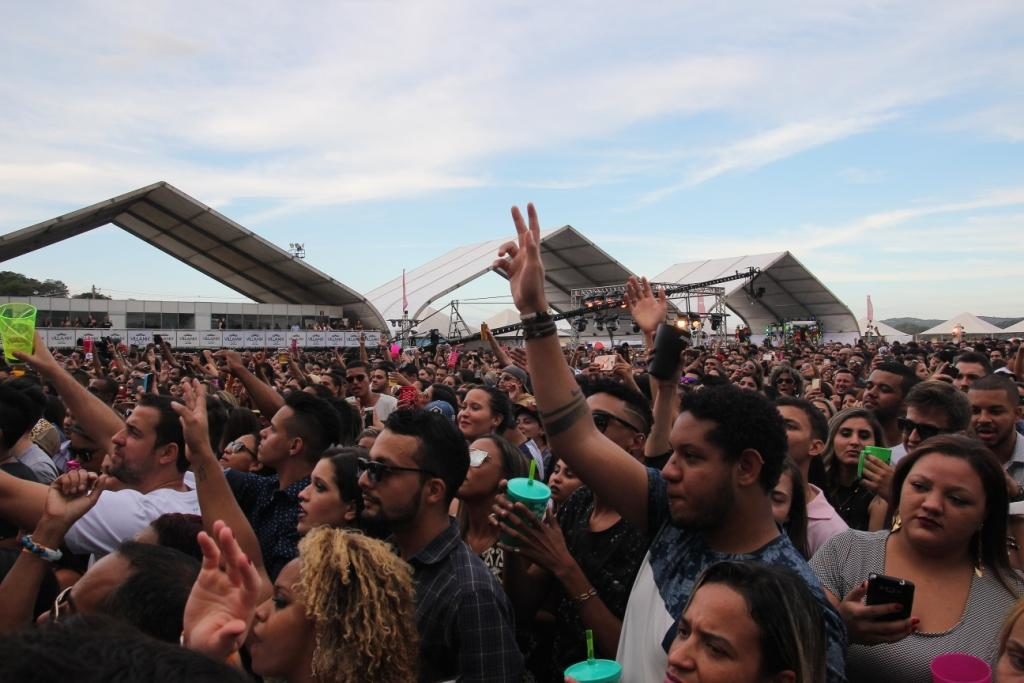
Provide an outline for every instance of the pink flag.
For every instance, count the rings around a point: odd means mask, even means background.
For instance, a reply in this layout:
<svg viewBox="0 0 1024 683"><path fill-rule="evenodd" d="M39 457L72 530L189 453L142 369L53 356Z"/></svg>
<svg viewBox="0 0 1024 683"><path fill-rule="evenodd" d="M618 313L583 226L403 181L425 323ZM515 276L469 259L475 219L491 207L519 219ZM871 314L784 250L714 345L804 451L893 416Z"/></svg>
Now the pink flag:
<svg viewBox="0 0 1024 683"><path fill-rule="evenodd" d="M699 314L705 314L706 312L705 304L703 296L698 296L697 301L697 308Z"/></svg>
<svg viewBox="0 0 1024 683"><path fill-rule="evenodd" d="M402 308L403 312L408 312L408 303L406 287L406 274L405 269L403 269L402 276L402 294L403 298L402 300L403 304Z"/></svg>
<svg viewBox="0 0 1024 683"><path fill-rule="evenodd" d="M870 295L867 295L867 321L872 322L874 317L873 306Z"/></svg>

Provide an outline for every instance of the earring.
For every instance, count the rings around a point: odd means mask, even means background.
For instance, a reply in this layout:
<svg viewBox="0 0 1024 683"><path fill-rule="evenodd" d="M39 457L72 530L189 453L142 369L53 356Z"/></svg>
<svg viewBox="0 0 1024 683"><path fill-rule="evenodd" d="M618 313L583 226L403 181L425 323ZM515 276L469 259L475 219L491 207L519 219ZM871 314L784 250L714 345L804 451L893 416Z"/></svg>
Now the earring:
<svg viewBox="0 0 1024 683"><path fill-rule="evenodd" d="M975 575L980 578L983 576L982 544L982 534L980 528L977 537L977 549L976 562L974 570Z"/></svg>
<svg viewBox="0 0 1024 683"><path fill-rule="evenodd" d="M902 523L899 511L896 511L893 518L891 529L891 533L894 533L900 530Z"/></svg>

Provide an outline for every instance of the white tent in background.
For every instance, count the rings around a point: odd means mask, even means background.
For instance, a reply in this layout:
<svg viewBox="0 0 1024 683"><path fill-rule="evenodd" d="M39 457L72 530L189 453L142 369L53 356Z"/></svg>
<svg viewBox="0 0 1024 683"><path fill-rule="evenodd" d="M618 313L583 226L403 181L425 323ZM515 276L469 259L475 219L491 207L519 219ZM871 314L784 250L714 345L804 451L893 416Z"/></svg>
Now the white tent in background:
<svg viewBox="0 0 1024 683"><path fill-rule="evenodd" d="M957 326L961 327L963 336L988 336L996 334L1003 334L1005 331L990 323L984 321L972 314L964 312L922 333L918 336L937 336L952 337Z"/></svg>
<svg viewBox="0 0 1024 683"><path fill-rule="evenodd" d="M489 328L493 329L509 325L517 324L521 322L520 314L517 310L510 308L502 310L488 318L485 321Z"/></svg>
<svg viewBox="0 0 1024 683"><path fill-rule="evenodd" d="M1024 320L1022 320L1003 330L1003 333L1007 334L1020 336L1024 336Z"/></svg>
<svg viewBox="0 0 1024 683"><path fill-rule="evenodd" d="M866 318L858 319L858 324L862 332L863 338L868 339L869 337L875 338L880 337L885 341L890 343L895 342L906 343L913 340L913 335L902 332L880 321L868 321Z"/></svg>

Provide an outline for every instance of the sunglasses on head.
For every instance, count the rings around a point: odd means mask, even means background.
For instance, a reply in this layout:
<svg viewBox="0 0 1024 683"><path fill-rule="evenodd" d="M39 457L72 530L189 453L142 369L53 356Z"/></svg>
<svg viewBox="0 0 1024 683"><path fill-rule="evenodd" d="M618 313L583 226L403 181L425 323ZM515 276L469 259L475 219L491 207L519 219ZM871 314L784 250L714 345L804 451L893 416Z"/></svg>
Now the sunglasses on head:
<svg viewBox="0 0 1024 683"><path fill-rule="evenodd" d="M920 424L903 417L897 419L898 428L905 434L910 434L916 431L923 441L943 433L946 430L930 425Z"/></svg>
<svg viewBox="0 0 1024 683"><path fill-rule="evenodd" d="M600 432L604 433L611 421L617 422L639 434L640 430L628 422L618 417L604 411L594 410L591 414L595 425Z"/></svg>
<svg viewBox="0 0 1024 683"><path fill-rule="evenodd" d="M390 476L398 472L416 472L428 474L432 476L437 476L433 471L420 468L401 467L392 465L377 461L373 461L366 458L359 458L357 459L359 473L365 472L369 480L374 483L378 483Z"/></svg>

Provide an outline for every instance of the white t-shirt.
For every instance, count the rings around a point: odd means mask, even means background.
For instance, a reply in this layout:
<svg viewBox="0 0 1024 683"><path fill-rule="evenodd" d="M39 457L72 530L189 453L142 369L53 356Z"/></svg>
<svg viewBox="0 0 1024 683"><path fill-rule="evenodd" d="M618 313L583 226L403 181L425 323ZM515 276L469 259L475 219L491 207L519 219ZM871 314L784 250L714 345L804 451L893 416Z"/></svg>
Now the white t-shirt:
<svg viewBox="0 0 1024 683"><path fill-rule="evenodd" d="M198 498L193 487L183 492L168 488L161 488L146 494L133 490L103 491L94 507L72 526L64 539L68 549L77 554L92 554L101 557L115 550L123 542L131 539L154 520L164 514L171 513L200 514Z"/></svg>
<svg viewBox="0 0 1024 683"><path fill-rule="evenodd" d="M378 398L377 402L373 408L375 414L378 420L385 422L392 412L396 410L398 406L398 401L395 397L385 394L376 394ZM356 399L350 396L347 400L354 405L356 404Z"/></svg>

